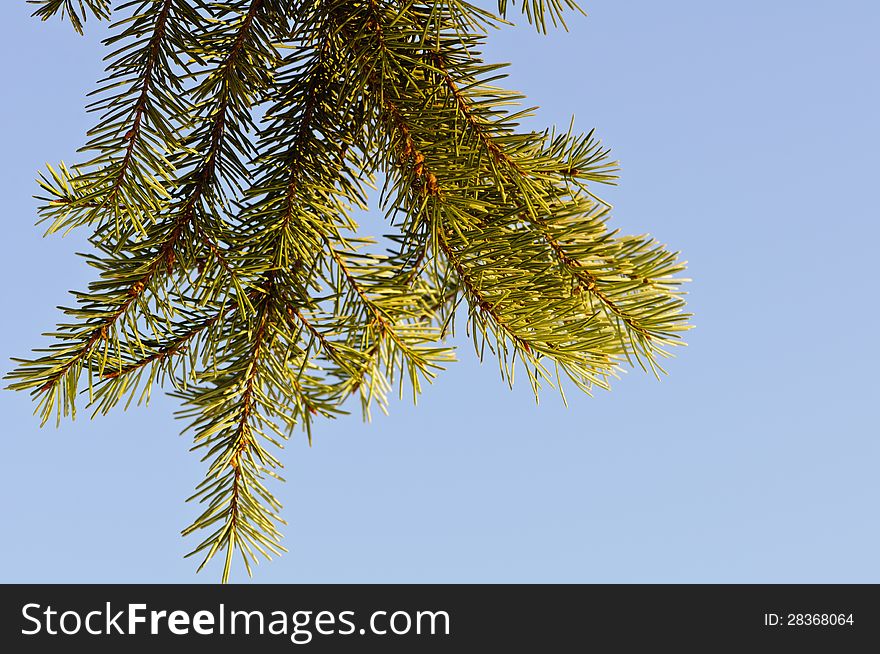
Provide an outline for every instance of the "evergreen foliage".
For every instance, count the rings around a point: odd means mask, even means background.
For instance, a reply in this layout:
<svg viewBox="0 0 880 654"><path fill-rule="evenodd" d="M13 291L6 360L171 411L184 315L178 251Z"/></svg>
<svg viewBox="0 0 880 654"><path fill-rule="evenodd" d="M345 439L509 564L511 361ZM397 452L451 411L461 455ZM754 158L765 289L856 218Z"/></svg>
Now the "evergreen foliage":
<svg viewBox="0 0 880 654"><path fill-rule="evenodd" d="M499 0L496 13L458 0L127 0L37 0L36 17L66 16L79 32L88 17L117 19L107 44L107 75L93 95L97 120L77 165L49 167L41 176L41 216L50 233L89 228L96 279L67 309L49 344L10 373L11 387L32 393L41 421L75 414L78 397L93 414L148 399L153 386L167 387L183 402L183 413L208 471L192 498L201 509L184 534L199 534L193 553L205 564L221 552L225 582L237 552L249 573L254 561L282 552L279 506L267 482L282 467L276 452L297 426L311 436L315 417L340 415L348 398L358 396L365 418L376 405L384 410L393 392L416 394L453 356L444 339L462 310L478 356L493 353L508 384L518 369L535 390L568 382L584 392L606 387L626 363L661 374L661 362L686 328L678 256L647 236L624 236L606 226L610 207L593 193L595 183L614 183L616 166L592 132L521 130L523 96L497 86L504 69L480 56L487 33L513 16L514 3ZM381 254L359 230L353 212L367 208L367 192L378 181L392 246ZM538 30L563 23L572 0L523 0L518 8Z"/></svg>

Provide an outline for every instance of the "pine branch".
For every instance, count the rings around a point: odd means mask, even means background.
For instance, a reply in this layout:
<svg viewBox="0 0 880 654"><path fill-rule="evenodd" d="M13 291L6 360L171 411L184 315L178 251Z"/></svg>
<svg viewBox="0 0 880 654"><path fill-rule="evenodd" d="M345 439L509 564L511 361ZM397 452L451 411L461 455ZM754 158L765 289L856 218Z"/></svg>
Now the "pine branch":
<svg viewBox="0 0 880 654"><path fill-rule="evenodd" d="M260 217L260 232L242 240L253 250L261 252L272 265L256 283L262 294L257 304L253 327L246 328L243 349L227 347L227 351L242 351L231 360L228 370L238 370L239 374L202 374L202 386L183 395L202 428L195 438L215 456L208 477L231 478L231 484L203 486L195 498L210 505L185 531L184 535L211 527L220 519L224 523L197 546L191 554L207 550L200 569L219 551L226 549L223 580L228 579L233 552L238 548L248 571L255 558L254 549L267 557L280 549L280 533L275 526L277 505L258 480L278 463L250 437L252 418L271 426L271 418L280 418L290 431L301 420L311 442L311 417L323 407L333 408L326 387L316 378L307 390L298 371L276 369L276 375L265 375L265 369L273 367L273 345L283 332L289 348L298 349L299 335L280 328L288 314L298 311L289 304L285 286L299 277L285 272L291 251L301 248L290 234L298 216L311 209L320 212L323 203L312 195L311 187L305 184L309 176L307 152L323 152L313 131L319 127L318 106L329 100L337 90L326 83L332 58L333 28L327 16L322 14L311 60L301 69L301 56L295 55L288 64L305 82L295 118L273 123L273 111L269 111L270 126L262 134L271 134L275 143L289 143L287 150L271 159L279 164L251 192L255 202L244 212L243 223L246 227L255 215ZM215 430L218 415L235 415L233 430ZM278 396L294 403L283 407L272 399L275 388ZM306 363L309 357L300 350L292 361ZM274 214L278 221L266 230L265 217ZM282 202L275 201L275 188L284 189ZM279 131L287 130L293 138L289 142ZM286 97L276 100L276 107L284 107ZM306 231L304 235L313 242L315 237ZM273 426L278 435L287 435Z"/></svg>
<svg viewBox="0 0 880 654"><path fill-rule="evenodd" d="M171 388L208 471L192 497L201 511L182 533L203 535L189 556L201 556L200 570L222 551L222 581L228 581L236 551L250 574L253 562L282 553L280 505L267 484L282 466L278 451L298 427L312 440L316 418L342 415L356 393L366 420L375 405L387 411L391 391L418 393L453 356L443 342L462 308L477 355L495 354L503 379L512 386L516 369L525 371L537 399L544 384L560 387L564 375L585 393L607 385L626 362L660 373L659 361L687 328L679 257L649 237L623 235L607 226L611 207L593 193L593 184L616 181L616 165L591 133L523 131L518 123L534 111L519 107L523 95L497 87L504 67L481 59L485 32L506 22L515 3L499 0L498 15L462 0L400 3L392 0L131 0L116 7L106 76L91 107L102 115L85 145L92 158L72 166L49 166L39 180L44 195L40 215L52 232L90 226L92 252L84 255L98 276L65 312L48 346L10 372L11 388L30 391L42 420L74 413L76 396L83 392L95 414L149 399L153 387ZM112 10L105 0L40 0L37 16L67 15L79 31L87 14L108 19ZM541 32L577 6L570 0L523 0L521 12ZM359 226L355 210L368 210L367 189L382 180L378 203L386 218L385 250Z"/></svg>
<svg viewBox="0 0 880 654"><path fill-rule="evenodd" d="M174 166L168 157L178 146L180 118L192 110L183 99L181 77L188 73L187 55L189 32L198 30L202 19L185 0L141 0L127 3L126 7L136 4L135 14L112 25L117 33L104 41L105 45L118 48L111 54L106 77L94 93L100 99L90 105L90 111L102 113L99 124L89 132L90 140L80 151L96 153L90 161L79 163L72 172L62 165L60 175L49 166L49 175L42 174L40 184L48 194L39 210L42 218L51 222L48 232L67 231L83 225L95 225L95 238L121 240L133 233L144 234L145 226L167 205Z"/></svg>
<svg viewBox="0 0 880 654"><path fill-rule="evenodd" d="M570 136L564 137L554 149L565 154L581 151L587 155L584 161L574 162L568 157L549 168L544 163L539 172L525 168L518 159L523 159L525 165L535 162L535 157L523 156L520 148L518 156L509 154L496 138L495 133L505 134L505 124L496 126L476 108L486 98L498 101L485 86L485 82L476 81L473 77L466 79L468 91L463 91L451 75L442 55L438 53L429 53L429 62L440 74L465 125L481 143L486 152L492 159L500 183L512 189L513 198L528 209L524 214L537 228L560 262L573 277L583 284L581 288L598 300L604 310L616 317L615 324L637 333L625 335L646 349L644 353L650 359L652 334L640 322L638 316L628 315L601 287L601 279L584 268L580 262L569 254L559 241L548 223L542 219L534 204L527 196L531 195L530 181L536 179L558 185L562 177L569 179L582 178L592 181L609 182L616 178L612 173L616 166L605 162L606 153L592 143L592 133L578 143L573 143ZM543 150L546 136L536 139L531 148ZM641 280L647 284L651 280ZM542 209L550 208L545 204Z"/></svg>
<svg viewBox="0 0 880 654"><path fill-rule="evenodd" d="M257 304L256 326L245 356L227 369L212 376L214 391L192 391L186 399L195 408L186 415L195 415L196 448L208 448L204 459L212 460L205 480L192 498L207 504L207 509L182 533L186 535L219 524L188 556L206 551L199 571L211 560L216 552L226 549L222 582L228 581L233 553L238 548L250 575L250 561L255 559L254 550L268 557L283 551L275 524L283 521L276 515L280 507L261 483L265 475L275 476L269 468L280 467L280 462L266 451L256 437L261 436L278 445L266 431L272 424L258 415L258 411L280 410L262 389L264 369L259 364L266 350L271 350L270 309L268 295ZM240 395L234 403L227 403L222 395L227 389L240 389ZM230 341L241 340L240 336L230 335Z"/></svg>
<svg viewBox="0 0 880 654"><path fill-rule="evenodd" d="M514 346L512 361L519 350L535 387L544 376L540 359L545 355L559 363L580 388L588 391L594 385L607 386L607 376L615 374L618 357L633 354L641 362L640 352L658 371L653 355L664 352L655 346L654 334L666 344L681 329L680 298L652 290L651 304L666 303L662 310L629 296L624 304L613 299L596 283L599 278L568 253L540 217L540 211L564 215L567 211L580 213L588 223L603 230L592 204L574 197L566 201L567 189L560 184L559 172L602 180L607 176L602 152L588 140L576 144L567 139L551 139L550 154L567 153L568 159L558 162L546 155L545 138L528 135L516 141L517 158L529 153L538 173L532 174L501 146L490 131L502 134L509 142L514 133L503 118L490 123L470 110L471 102L464 97L444 68L438 68L455 114L445 118L445 124L456 124L455 117L464 114L462 122L479 146L462 155L469 142L456 137L458 170L437 171L416 142L420 138L430 149L435 141L438 108L451 104L435 100L438 86L430 77L431 70L412 71L413 43L389 39L382 27L383 18L374 3L373 26L376 35L371 46L384 54L384 78L373 80L374 87L383 89L381 111L389 128L400 175L410 181L400 185L408 199L411 219L432 214L427 205L435 204L432 235L463 281L473 306L495 326L497 351L506 352L505 340L510 339ZM541 260L552 254L570 279L542 275L540 292L549 298L558 298L558 316L582 314L566 328L569 336L582 341L582 358L561 354L553 333L565 324L565 317L551 322L555 328L540 334L526 320L525 331L517 334L501 316L507 311L519 311L517 305L493 306L466 272L464 259L449 244L449 233L461 236L461 248L474 252L481 270L487 270L486 251L469 247L474 227L479 238L489 229L499 228L505 241L528 239L522 243L534 253L529 257ZM488 175L496 179L497 189L480 191L485 197L497 191L502 196L476 202L472 187L455 198L457 183L443 185L444 173L461 180L461 169L474 170L469 179L477 183ZM573 312L569 298L583 290L598 299L603 311L616 320L605 320L618 330L618 339L611 341L608 326L600 324L595 313ZM537 249L524 229L510 215L531 216L543 246ZM478 103L487 111L507 100L483 94ZM497 218L478 215L506 203L512 208ZM414 106L406 114L388 98L393 94L400 101ZM496 289L508 265L489 275ZM597 244L593 238L585 244L591 248L586 260L597 255ZM487 324L478 319L474 329L485 335ZM431 98L432 113L426 113L423 98ZM643 287L629 285L626 291L631 296ZM512 379L512 368L502 366L506 378ZM588 342L597 351L591 357L587 351ZM423 85L421 94L406 88ZM433 54L433 70L442 61ZM571 330L579 322L591 328ZM583 281L583 287L571 284L571 279ZM470 82L468 89L480 88L476 82ZM489 167L483 171L484 160L489 159ZM472 49L465 60L473 61ZM650 309L638 315L629 312ZM414 186L422 192L412 194Z"/></svg>
<svg viewBox="0 0 880 654"><path fill-rule="evenodd" d="M179 256L192 247L193 227L203 243L208 227L199 208L218 179L218 163L223 156L235 153L224 147L231 113L240 94L253 92L230 84L228 76L234 74L243 57L248 36L264 0L252 0L247 11L234 30L230 45L221 62L194 91L197 97L207 93L208 88L220 87L207 126L190 137L195 152L203 143L204 154L194 161L191 173L184 177L183 195L176 209L165 219L148 228L146 240L128 238L125 250L115 247L104 260L94 260L103 270L107 282L93 285L90 293L82 296L83 309L65 309L66 313L86 320L83 324L64 326L54 335L62 341L45 356L31 361L25 360L9 377L18 380L9 387L17 390L32 389L35 396L40 397L38 408L44 424L55 409L58 421L62 415L75 415L75 398L78 380L84 370L88 374L90 388L92 375L101 377L107 363L106 353L93 357L97 347L116 341L116 360L121 360L122 338L118 325L135 324L138 318L156 332L164 316L155 316L146 309L147 293L159 298L165 281L173 272ZM128 328L128 339L139 344L141 339L136 330ZM232 281L241 292L236 296L243 300L246 296L233 277ZM142 310L137 318L129 314L135 307Z"/></svg>
<svg viewBox="0 0 880 654"><path fill-rule="evenodd" d="M479 92L481 86L474 79L468 79L468 92L463 92L450 74L441 55L432 54L433 65L440 73L465 124L481 142L486 151L492 158L501 183L513 189L512 196L528 209L524 215L535 225L560 262L573 277L582 283L580 287L599 301L603 310L614 316L613 323L637 334L620 335L629 339L640 347L647 358L652 359L653 348L650 342L655 337L662 338L662 334L652 334L636 315L630 315L614 302L602 288L602 279L588 270L564 248L549 225L536 209L535 203L521 197L529 194L529 178L546 177L550 184L558 184L562 177L569 179L580 177L594 181L607 182L616 178L610 174L615 165L605 163L605 153L592 143L591 134L578 143L573 143L570 136L563 137L564 144L554 149L567 154L580 151L587 155L586 161L574 162L568 157L552 167L548 176L546 163L538 174L525 168L518 162L519 157L534 162L535 157L512 156L496 140L492 123L473 108L480 101ZM543 150L542 138L535 145ZM642 283L650 283L649 279L643 279ZM478 96L472 99L468 95Z"/></svg>

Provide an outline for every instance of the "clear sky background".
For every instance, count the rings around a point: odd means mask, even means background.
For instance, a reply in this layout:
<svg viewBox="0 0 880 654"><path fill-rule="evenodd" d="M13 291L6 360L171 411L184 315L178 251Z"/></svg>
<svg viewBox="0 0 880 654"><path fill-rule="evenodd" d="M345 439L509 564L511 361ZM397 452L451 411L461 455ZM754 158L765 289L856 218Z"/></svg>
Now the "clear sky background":
<svg viewBox="0 0 880 654"><path fill-rule="evenodd" d="M285 505L287 555L254 571L260 582L880 582L880 451L878 421L878 190L880 141L880 5L875 0L739 2L583 0L590 18L571 18L571 33L538 37L527 27L492 33L487 59L513 62L509 84L543 107L533 125L567 125L572 112L580 130L594 128L623 165L620 187L600 190L615 206L613 225L631 233L650 232L689 260L690 304L696 326L661 382L636 371L593 399L569 394L569 409L550 393L536 406L526 383L507 391L493 362L479 366L469 345L415 406L399 401L367 426L355 415L319 425L313 448L298 434L283 454L287 483L273 486ZM204 472L172 416L176 403L157 393L151 406L39 430L27 395L1 391L2 438L0 582L213 582L220 577L216 566L199 575L183 555L196 541L178 536L196 513L183 502ZM0 259L3 357L24 355L60 317L54 306L70 302L67 290L86 286L91 272L74 252L85 248L83 234L43 239L35 221L35 174L45 162L72 161L94 119L81 108L101 71L103 26L90 22L86 37L77 37L68 25L31 20L25 0L5 0L0 6L3 246Z"/></svg>

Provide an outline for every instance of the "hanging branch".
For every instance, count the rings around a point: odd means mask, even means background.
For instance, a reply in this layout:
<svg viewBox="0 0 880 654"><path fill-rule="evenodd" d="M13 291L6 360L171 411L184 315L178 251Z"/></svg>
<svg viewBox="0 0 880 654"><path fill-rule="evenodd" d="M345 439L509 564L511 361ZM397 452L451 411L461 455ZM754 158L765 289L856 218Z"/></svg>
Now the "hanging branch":
<svg viewBox="0 0 880 654"><path fill-rule="evenodd" d="M192 497L199 514L182 533L201 537L189 555L201 557L200 569L222 557L221 581L229 581L236 555L250 575L254 562L283 553L281 507L267 479L279 478L284 440L301 428L311 444L318 418L344 414L354 394L367 420L376 405L385 412L392 392L416 396L453 357L444 339L454 330L460 307L478 357L494 355L508 385L523 370L537 398L545 385L563 389L565 378L587 393L606 387L627 363L661 374L661 363L687 328L679 255L646 236L626 236L608 226L611 208L594 193L596 184L616 183L616 164L592 132L524 130L519 124L535 110L519 106L524 96L498 87L504 66L481 59L486 33L507 23L517 3L499 0L496 13L460 0L400 3L393 0L135 0L112 6L105 0L39 0L35 15L43 19L59 14L80 31L87 16L113 20L108 67L91 108L101 114L78 164L49 167L41 176L41 218L53 233L89 227L92 250L85 259L99 273L51 336L54 342L9 372L10 388L30 391L42 421L74 413L77 395L84 393L93 415L148 399L155 386L171 390L208 470ZM519 11L542 33L579 8L570 0L522 0ZM382 179L378 202L386 217L385 251L359 226L355 211L369 209L367 189Z"/></svg>

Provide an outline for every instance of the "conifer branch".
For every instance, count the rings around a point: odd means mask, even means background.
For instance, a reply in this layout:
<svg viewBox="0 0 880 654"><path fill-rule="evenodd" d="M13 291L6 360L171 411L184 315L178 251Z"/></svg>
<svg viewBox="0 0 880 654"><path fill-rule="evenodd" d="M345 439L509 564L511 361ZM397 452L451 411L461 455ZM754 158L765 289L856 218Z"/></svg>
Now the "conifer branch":
<svg viewBox="0 0 880 654"><path fill-rule="evenodd" d="M95 224L95 238L120 240L130 233L144 233L146 223L150 223L169 199L168 185L173 178L173 164L168 158L177 146L179 118L190 110L180 98L181 76L187 72L188 62L170 48L172 43L179 42L198 27L201 20L185 0L140 0L136 15L112 25L116 32L103 43L117 48L108 58L107 75L94 95L100 96L88 109L102 113L99 124L89 132L90 140L80 151L98 153L89 161L78 164L72 172L62 165L60 176L49 166L49 176L41 175L41 185L49 194L39 212L43 219L52 221L48 232L68 231L81 225Z"/></svg>
<svg viewBox="0 0 880 654"><path fill-rule="evenodd" d="M99 319L88 326L88 330L79 343L65 348L65 360L58 365L51 356L32 361L22 361L22 366L11 375L24 380L11 385L17 389L34 389L34 394L45 396L40 405L43 422L47 420L54 406L59 420L62 413L74 412L76 385L83 368L87 367L90 378L95 372L100 378L108 359L102 355L97 361L90 360L97 346L113 337L118 341L120 335L114 333L117 324L129 315L131 309L141 306L148 292L159 293L164 278L173 272L182 240L188 236L190 223L197 222L197 208L214 182L223 146L231 104L239 90L232 87L226 78L240 62L247 38L264 0L252 0L246 13L237 26L232 44L221 63L206 79L208 85L219 76L220 90L204 139L205 152L190 178L184 198L175 214L148 231L149 240L157 243L152 254L139 259L124 257L128 275L118 275L118 283L107 292L90 299L91 304L106 303ZM108 267L110 272L124 262L115 253ZM149 313L142 312L140 317L152 325L156 320ZM195 224L197 233L205 227ZM131 334L132 338L139 340L138 334Z"/></svg>
<svg viewBox="0 0 880 654"><path fill-rule="evenodd" d="M194 497L209 503L211 510L199 516L183 534L211 527L221 518L224 526L211 533L191 554L207 549L201 568L220 550L227 550L222 579L228 579L233 552L238 548L249 574L251 562L256 562L253 548L267 557L280 549L280 533L274 525L278 505L263 492L258 480L270 471L264 466L277 467L277 460L268 456L251 437L251 419L258 419L260 411L281 416L290 428L301 420L311 442L311 417L324 402L320 399L312 399L301 381L299 372L264 378L262 360L272 354L273 335L267 334L270 315L284 316L297 310L287 303L281 277L287 274L279 264L285 262L291 244L288 231L304 207L317 208L311 197L300 194L307 152L317 149L317 141L313 131L316 107L330 87L319 85L325 81L332 30L325 19L314 52L315 61L306 70L306 88L298 116L294 119L293 136L289 150L280 157L283 164L280 170L272 170L270 180L280 172L284 177L284 193L278 222L272 228L269 239L260 244L272 265L256 283L262 294L256 305L255 327L246 331L252 334L243 355L230 363L230 369L242 371L240 375L205 375L213 382L202 389L194 389L186 398L194 408L192 415L202 407L197 423L205 426L197 438L215 454L208 476L231 476L231 486L209 486ZM272 198L274 186L267 185L265 195L258 189L253 195L262 197L245 214L265 211L276 206ZM293 406L281 407L273 404L269 394L271 388L283 383L282 396L294 399ZM216 414L225 415L237 415L231 437L225 430L215 430ZM242 392L227 399L211 400L217 393L243 387ZM287 336L289 347L296 347L298 334ZM274 133L271 125L266 132Z"/></svg>
<svg viewBox="0 0 880 654"><path fill-rule="evenodd" d="M480 359L492 352L508 385L523 368L537 399L544 384L561 388L563 374L584 392L607 387L626 362L660 373L659 361L687 328L679 255L646 236L625 236L607 226L611 207L593 194L592 184L615 181L615 165L592 133L523 131L518 123L533 110L517 108L524 96L496 87L503 66L481 60L486 30L505 24L516 3L499 0L497 14L462 0L399 3L393 0L132 0L113 7L105 0L38 0L37 17L65 14L79 31L86 16L114 19L106 75L91 107L102 115L84 147L91 158L73 166L49 166L38 180L44 195L39 212L52 232L90 226L92 252L84 256L98 274L55 330L52 344L7 374L11 388L31 391L41 420L75 413L75 400L82 391L95 414L149 399L153 387L170 388L208 470L191 498L200 510L183 535L202 534L189 555L201 557L200 569L223 552L222 581L228 581L237 555L250 575L254 562L283 553L280 506L267 484L283 466L278 451L297 428L311 440L316 419L345 414L348 398L357 393L365 420L376 405L386 412L391 391L414 396L453 356L442 340L455 328L457 311L465 305L467 330ZM378 202L386 217L385 252L364 233L353 210L367 210L367 189L383 179ZM572 0L522 0L521 11L540 32L577 7Z"/></svg>
<svg viewBox="0 0 880 654"><path fill-rule="evenodd" d="M534 174L522 166L514 155L509 154L503 146L498 143L493 133L491 122L473 110L476 99L472 100L459 86L450 74L441 54L432 52L429 56L429 64L439 72L466 126L479 140L494 161L495 167L501 177L500 182L512 186L511 195L515 198L519 195L528 178L533 178ZM578 260L572 257L555 237L551 228L535 209L535 203L519 201L527 209L523 215L533 222L562 265L576 279L583 284L581 288L594 297L603 305L603 309L617 317L616 324L638 333L638 342L651 341L653 337L650 331L640 323L638 316L630 315L615 303L601 288L601 278L585 269ZM583 175L593 180L604 182L614 179L607 171L613 169L613 165L602 164L598 169L595 165L580 168L566 161L558 167L568 179ZM472 94L478 83L469 78L469 88ZM597 157L595 162L601 162L603 158ZM559 183L551 177L550 183ZM642 283L651 283L646 279Z"/></svg>

